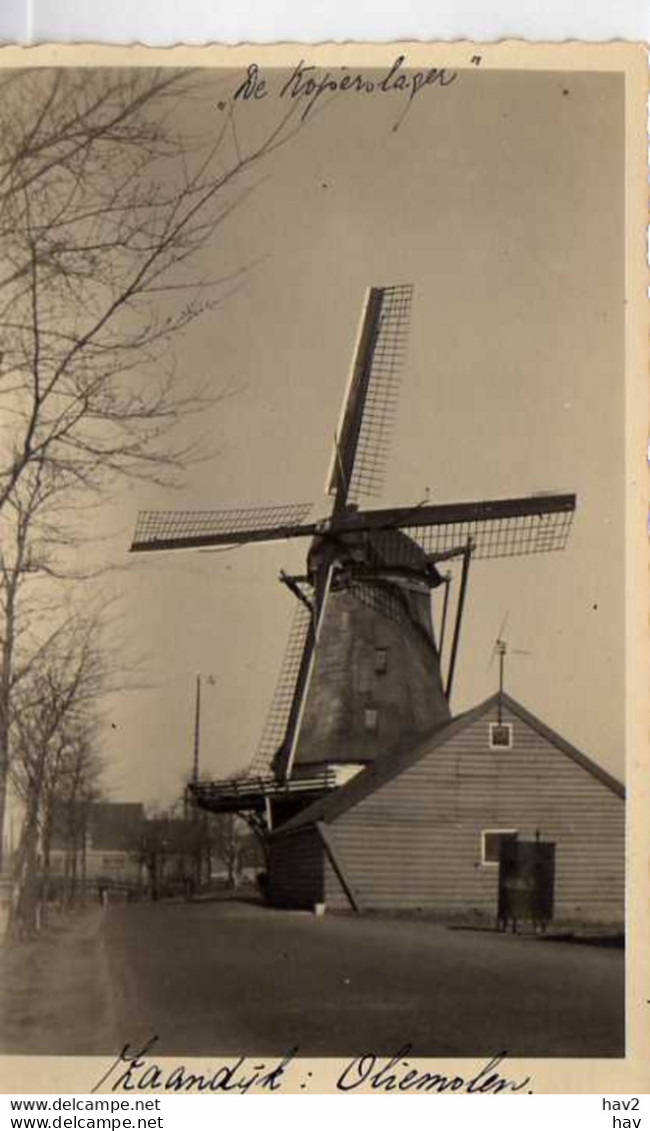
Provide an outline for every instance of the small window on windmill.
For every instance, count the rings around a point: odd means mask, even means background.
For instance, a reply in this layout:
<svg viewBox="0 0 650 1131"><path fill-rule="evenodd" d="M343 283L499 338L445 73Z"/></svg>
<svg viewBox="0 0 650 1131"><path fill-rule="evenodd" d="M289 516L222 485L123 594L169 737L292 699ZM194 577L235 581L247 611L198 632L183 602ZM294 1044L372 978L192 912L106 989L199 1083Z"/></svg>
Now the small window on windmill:
<svg viewBox="0 0 650 1131"><path fill-rule="evenodd" d="M508 749L512 748L513 742L513 728L511 723L491 722L489 732L491 749L503 748Z"/></svg>
<svg viewBox="0 0 650 1131"><path fill-rule="evenodd" d="M364 709L364 726L367 731L376 731L378 724L378 712L376 708L368 707Z"/></svg>
<svg viewBox="0 0 650 1131"><path fill-rule="evenodd" d="M388 667L388 649L384 647L378 647L375 651L375 674L380 675L386 674Z"/></svg>

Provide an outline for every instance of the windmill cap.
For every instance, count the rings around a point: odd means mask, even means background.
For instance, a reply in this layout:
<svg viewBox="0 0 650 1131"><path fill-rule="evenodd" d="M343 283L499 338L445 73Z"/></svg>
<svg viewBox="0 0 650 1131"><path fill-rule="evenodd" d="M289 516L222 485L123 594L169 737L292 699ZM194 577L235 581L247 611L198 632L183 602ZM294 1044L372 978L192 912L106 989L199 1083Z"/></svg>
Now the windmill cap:
<svg viewBox="0 0 650 1131"><path fill-rule="evenodd" d="M309 569L316 568L321 548L333 537L338 551L337 555L341 561L349 561L372 566L409 569L429 575L430 563L424 550L412 539L399 529L387 529L331 535L320 535L314 538L309 553Z"/></svg>

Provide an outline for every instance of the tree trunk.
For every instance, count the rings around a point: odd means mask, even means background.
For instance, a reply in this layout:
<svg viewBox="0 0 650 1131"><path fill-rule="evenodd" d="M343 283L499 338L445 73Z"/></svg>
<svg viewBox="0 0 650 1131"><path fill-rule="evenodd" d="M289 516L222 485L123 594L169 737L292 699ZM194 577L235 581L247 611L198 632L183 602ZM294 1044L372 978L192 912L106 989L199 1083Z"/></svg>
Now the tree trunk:
<svg viewBox="0 0 650 1131"><path fill-rule="evenodd" d="M51 892L50 888L51 868L51 859L50 852L51 848L52 826L52 810L51 803L48 803L47 810L44 818L42 834L42 852L43 868L42 887L43 919L47 918L48 911Z"/></svg>
<svg viewBox="0 0 650 1131"><path fill-rule="evenodd" d="M38 807L37 798L31 797L29 803L22 829L14 876L12 902L8 927L9 938L19 938L31 934L37 929L38 905L37 877Z"/></svg>
<svg viewBox="0 0 650 1131"><path fill-rule="evenodd" d="M5 640L2 650L2 661L3 669L0 675L0 876L6 868L5 851L5 820L10 759L9 727L10 687L10 677L12 654L11 633L9 639ZM6 621L10 619L5 615Z"/></svg>

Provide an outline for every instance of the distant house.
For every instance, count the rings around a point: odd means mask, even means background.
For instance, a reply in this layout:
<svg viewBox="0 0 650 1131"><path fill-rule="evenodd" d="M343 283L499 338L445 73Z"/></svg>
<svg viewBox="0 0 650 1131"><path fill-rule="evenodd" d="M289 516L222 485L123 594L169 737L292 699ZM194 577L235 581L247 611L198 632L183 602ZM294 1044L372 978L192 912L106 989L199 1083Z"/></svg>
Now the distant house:
<svg viewBox="0 0 650 1131"><path fill-rule="evenodd" d="M625 832L624 788L620 783L505 693L496 696L440 727L428 738L400 753L379 758L342 786L314 802L274 831L270 837L269 896L279 906L369 909L417 909L496 916L500 845L504 839L541 840L555 845L555 919L622 923L624 918Z"/></svg>
<svg viewBox="0 0 650 1131"><path fill-rule="evenodd" d="M135 855L144 818L142 803L97 802L91 807L86 854L86 874L88 878L102 877L110 879L135 882L139 877L139 863Z"/></svg>
<svg viewBox="0 0 650 1131"><path fill-rule="evenodd" d="M137 857L138 846L144 819L142 803L102 802L58 804L54 815L49 856L49 874L65 876L74 871L78 877L126 883L138 882L141 867Z"/></svg>

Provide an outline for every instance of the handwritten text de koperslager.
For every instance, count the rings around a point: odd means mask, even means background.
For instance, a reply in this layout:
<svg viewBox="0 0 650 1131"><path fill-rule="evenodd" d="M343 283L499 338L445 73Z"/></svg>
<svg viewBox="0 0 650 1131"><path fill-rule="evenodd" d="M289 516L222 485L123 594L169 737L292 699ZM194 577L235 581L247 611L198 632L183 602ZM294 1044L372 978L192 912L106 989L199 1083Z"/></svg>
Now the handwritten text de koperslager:
<svg viewBox="0 0 650 1131"><path fill-rule="evenodd" d="M407 94L409 104L422 90L433 87L446 88L458 78L458 72L443 68L434 67L424 70L407 70L405 55L400 55L388 70L371 76L363 71L354 71L344 65L334 71L325 71L300 61L286 81L273 86L268 74L263 74L256 62L248 66L245 77L234 93L234 101L259 100L274 96L288 101L303 100L304 104L300 118L304 121L323 95L340 93L349 94L382 95L399 93Z"/></svg>

